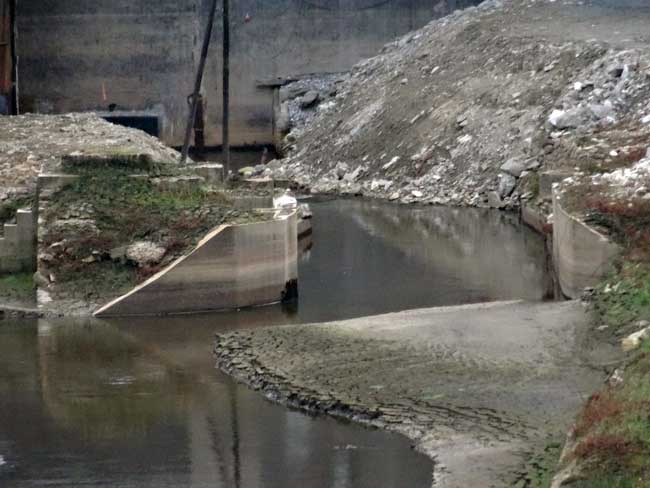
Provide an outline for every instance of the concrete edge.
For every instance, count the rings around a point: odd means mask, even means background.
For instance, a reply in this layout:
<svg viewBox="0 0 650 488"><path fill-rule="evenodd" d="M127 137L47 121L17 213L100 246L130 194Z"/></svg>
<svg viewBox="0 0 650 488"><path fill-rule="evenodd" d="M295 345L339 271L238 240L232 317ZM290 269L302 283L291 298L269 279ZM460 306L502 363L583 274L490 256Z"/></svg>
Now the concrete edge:
<svg viewBox="0 0 650 488"><path fill-rule="evenodd" d="M613 262L622 252L622 248L607 236L599 232L564 209L561 203L557 188L553 195L553 259L557 277L562 294L570 298L580 298L585 288L595 287L611 267Z"/></svg>
<svg viewBox="0 0 650 488"><path fill-rule="evenodd" d="M151 286L166 275L174 270L200 251L205 245L224 232L227 228L248 227L255 226L268 223L270 221L262 221L243 224L227 224L221 225L206 234L189 253L180 257L163 269L142 283L138 285L128 292L102 306L92 314L98 318L113 316L110 312L112 308L143 290ZM271 221L284 221L292 218L298 214L296 209L289 213L276 212ZM160 313L155 311L146 311L139 315L150 315ZM208 309L197 309L196 312L203 312L208 311ZM257 305L264 305L277 302L258 303ZM114 315L125 316L134 314L124 314L120 313ZM178 312L181 313L193 313L191 312ZM226 306L221 309L226 309Z"/></svg>

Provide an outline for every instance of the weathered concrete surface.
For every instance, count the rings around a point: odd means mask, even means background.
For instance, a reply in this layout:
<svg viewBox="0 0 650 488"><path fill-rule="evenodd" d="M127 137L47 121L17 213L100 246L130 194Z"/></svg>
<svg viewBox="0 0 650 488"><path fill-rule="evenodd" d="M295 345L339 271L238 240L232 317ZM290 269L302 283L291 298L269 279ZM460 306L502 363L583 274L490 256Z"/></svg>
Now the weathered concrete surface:
<svg viewBox="0 0 650 488"><path fill-rule="evenodd" d="M4 228L3 235L0 239L0 273L5 273L25 271L33 271L35 267L36 257L36 228L34 215L31 209L21 209L16 212L16 224L4 224Z"/></svg>
<svg viewBox="0 0 650 488"><path fill-rule="evenodd" d="M400 432L417 441L418 447L436 459L436 486L462 487L479 486L507 486L519 477L519 468L526 453L551 433L558 434L564 431L585 396L600 384L601 375L584 364L581 354L581 335L588 321L579 302L546 303L501 302L486 304L416 310L333 323L279 327L217 335L216 348L218 365L238 379L265 393L269 398L301 408L349 417Z"/></svg>
<svg viewBox="0 0 650 488"><path fill-rule="evenodd" d="M621 252L621 247L614 243L607 237L567 212L563 207L556 193L553 200L553 249L554 261L559 284L563 293L570 298L579 298L587 287L595 287L603 277L611 268L613 261Z"/></svg>
<svg viewBox="0 0 650 488"><path fill-rule="evenodd" d="M206 236L191 253L180 258L168 267L128 293L104 306L95 313L96 317L183 313L225 309L267 304L281 301L288 287L296 283L298 277L297 262L297 218L295 212L270 221L243 225L222 225Z"/></svg>
<svg viewBox="0 0 650 488"><path fill-rule="evenodd" d="M191 91L210 2L203 0L101 0L90 2L77 0L25 0L20 2L18 16L21 98L22 110L49 113L92 110L106 111L112 103L121 111L148 111L162 121L161 135L166 144L181 145L187 114L187 96ZM384 43L456 8L477 3L473 0L362 0L332 1L257 0L250 2L233 2L231 9L231 77L231 142L235 144L272 143L273 90L257 87L257 80L321 72L337 72L347 70L356 62L377 52ZM205 128L206 142L212 146L221 142L221 24L219 20L215 26L203 87L207 115Z"/></svg>

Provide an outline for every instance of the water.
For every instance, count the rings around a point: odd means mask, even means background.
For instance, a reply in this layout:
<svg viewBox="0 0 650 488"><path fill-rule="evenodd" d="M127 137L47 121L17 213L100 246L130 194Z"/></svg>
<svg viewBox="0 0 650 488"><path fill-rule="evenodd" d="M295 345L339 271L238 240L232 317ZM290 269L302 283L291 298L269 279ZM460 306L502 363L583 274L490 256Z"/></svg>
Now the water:
<svg viewBox="0 0 650 488"><path fill-rule="evenodd" d="M0 323L0 487L47 486L140 487L384 487L430 487L433 466L428 459L411 450L408 442L401 437L326 418L308 416L271 404L214 369L211 353L213 333L238 328L337 319L416 307L510 298L542 299L546 292L542 242L507 215L483 211L401 207L360 201L329 201L312 205L314 213L314 248L303 256L300 269L301 300L297 310L268 307L223 314L103 322L80 321Z"/></svg>

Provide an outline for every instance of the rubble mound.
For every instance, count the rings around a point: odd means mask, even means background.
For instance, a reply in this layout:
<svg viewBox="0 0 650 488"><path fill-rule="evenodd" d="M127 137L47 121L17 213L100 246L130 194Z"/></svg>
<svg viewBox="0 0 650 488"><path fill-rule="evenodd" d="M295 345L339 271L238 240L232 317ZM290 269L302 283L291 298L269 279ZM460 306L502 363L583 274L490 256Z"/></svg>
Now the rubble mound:
<svg viewBox="0 0 650 488"><path fill-rule="evenodd" d="M644 156L650 141L650 57L647 53L648 38L643 21L650 20L647 8L618 15L616 10L571 2L508 0L492 0L438 20L386 46L379 55L355 65L348 80L337 86L336 96L328 101L326 110L318 110L310 124L295 128L285 139L286 159L270 162L266 172L279 178L288 178L316 193L360 194L402 201L453 205L513 207L538 196L538 171L564 169L599 172L633 164Z"/></svg>
<svg viewBox="0 0 650 488"><path fill-rule="evenodd" d="M35 193L38 174L43 171L55 173L59 170L64 158L71 155L80 158L84 155L98 156L119 154L145 155L153 161L163 164L176 165L179 160L179 154L156 139L141 131L112 124L93 114L72 113L63 115L38 115L30 114L13 117L0 117L0 203L17 195L26 195Z"/></svg>

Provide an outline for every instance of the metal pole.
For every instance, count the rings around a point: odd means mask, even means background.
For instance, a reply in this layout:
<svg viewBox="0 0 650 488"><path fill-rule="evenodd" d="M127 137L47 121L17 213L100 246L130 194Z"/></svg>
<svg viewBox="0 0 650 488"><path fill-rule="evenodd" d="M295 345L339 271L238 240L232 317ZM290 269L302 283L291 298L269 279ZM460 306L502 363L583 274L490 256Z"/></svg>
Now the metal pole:
<svg viewBox="0 0 650 488"><path fill-rule="evenodd" d="M211 40L216 9L218 0L213 0L212 6L210 12L202 47L201 55L195 81L194 90L192 96L190 111L188 121L186 128L185 136L181 159L181 164L185 164L189 152L190 140L196 117L198 100L202 83L205 66Z"/></svg>
<svg viewBox="0 0 650 488"><path fill-rule="evenodd" d="M13 90L12 88L13 115L20 115L19 95L19 79L18 66L19 62L17 41L18 37L17 16L17 0L10 1L11 31L10 37L11 43L11 52L13 69L12 74Z"/></svg>
<svg viewBox="0 0 650 488"><path fill-rule="evenodd" d="M229 130L229 101L230 95L229 90L230 72L230 7L230 0L223 0L223 92L222 144L223 156L225 174L228 175L230 168L230 153Z"/></svg>

